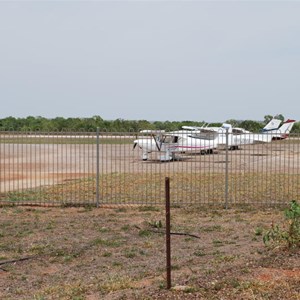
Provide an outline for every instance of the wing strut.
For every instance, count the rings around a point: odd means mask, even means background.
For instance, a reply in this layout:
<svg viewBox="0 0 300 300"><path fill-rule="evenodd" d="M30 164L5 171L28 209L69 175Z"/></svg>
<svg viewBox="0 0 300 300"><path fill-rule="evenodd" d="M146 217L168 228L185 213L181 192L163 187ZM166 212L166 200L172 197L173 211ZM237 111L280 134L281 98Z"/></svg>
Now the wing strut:
<svg viewBox="0 0 300 300"><path fill-rule="evenodd" d="M157 140L153 134L152 136L155 142L156 146L159 152L160 150L161 152L161 148L157 141Z"/></svg>

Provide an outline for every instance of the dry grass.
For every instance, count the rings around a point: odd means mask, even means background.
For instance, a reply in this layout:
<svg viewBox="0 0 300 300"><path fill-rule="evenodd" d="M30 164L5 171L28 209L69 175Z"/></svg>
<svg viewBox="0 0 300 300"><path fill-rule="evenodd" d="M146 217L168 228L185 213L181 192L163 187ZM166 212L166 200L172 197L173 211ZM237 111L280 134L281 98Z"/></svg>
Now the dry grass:
<svg viewBox="0 0 300 300"><path fill-rule="evenodd" d="M300 258L299 248L290 253L280 249L268 250L262 242L262 236L273 221L278 222L284 220L281 210L247 210L243 209L225 210L211 210L192 206L172 209L172 231L197 234L201 239L184 236L172 236L172 277L173 285L185 285L184 291L165 291L165 235L152 231L164 229L164 214L163 207L148 206L139 208L94 209L90 208L39 208L3 207L0 211L0 262L29 256L28 260L0 265L0 299L168 299L300 299ZM162 224L162 228L156 228L155 224Z"/></svg>
<svg viewBox="0 0 300 300"><path fill-rule="evenodd" d="M300 181L300 174L268 173L235 173L229 175L229 183L228 187L229 197L229 204L237 205L250 204L254 203L263 205L270 204L286 203L293 199L298 199L298 188ZM162 174L158 173L149 174L141 173L134 174L130 173L114 173L101 176L99 189L100 193L100 203L121 204L162 204L164 200L164 178ZM94 204L96 201L96 177L90 177L85 179L74 179L61 184L20 191L14 191L1 194L0 199L13 203L23 202L38 203L52 203L65 204L70 203L77 204ZM208 204L215 205L224 204L225 192L225 176L221 173L209 173L207 174L178 172L170 174L163 174L171 177L171 186L172 200L173 204L191 203Z"/></svg>

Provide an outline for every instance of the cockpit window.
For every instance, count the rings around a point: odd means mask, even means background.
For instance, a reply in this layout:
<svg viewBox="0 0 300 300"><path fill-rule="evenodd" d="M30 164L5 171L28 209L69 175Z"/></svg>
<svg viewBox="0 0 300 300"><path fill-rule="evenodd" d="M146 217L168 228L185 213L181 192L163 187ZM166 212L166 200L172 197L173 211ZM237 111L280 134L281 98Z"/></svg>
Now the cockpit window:
<svg viewBox="0 0 300 300"><path fill-rule="evenodd" d="M173 136L165 135L167 136L163 136L162 141L164 143L178 143L178 141L179 137L177 136Z"/></svg>

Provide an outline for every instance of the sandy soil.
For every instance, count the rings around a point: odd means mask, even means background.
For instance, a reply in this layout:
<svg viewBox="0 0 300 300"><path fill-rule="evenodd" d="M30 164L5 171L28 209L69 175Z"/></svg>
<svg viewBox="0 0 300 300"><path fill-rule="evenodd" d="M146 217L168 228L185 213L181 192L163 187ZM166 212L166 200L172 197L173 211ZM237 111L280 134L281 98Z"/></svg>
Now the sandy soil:
<svg viewBox="0 0 300 300"><path fill-rule="evenodd" d="M97 162L96 145L60 145L50 144L46 145L22 144L0 144L0 191L3 192L59 183L68 180L87 177L96 174ZM214 173L225 172L226 151L217 149L213 155L199 155L195 153L177 154L178 161L168 163L159 161L160 152L150 154L149 161L141 161L142 153L140 149L132 150L132 145L116 145L100 145L99 158L99 170L101 174L114 173L138 173L145 172L150 173L191 172L207 172ZM292 144L281 142L274 143L245 146L239 151L229 151L229 172L246 171L275 172L300 173L300 144Z"/></svg>

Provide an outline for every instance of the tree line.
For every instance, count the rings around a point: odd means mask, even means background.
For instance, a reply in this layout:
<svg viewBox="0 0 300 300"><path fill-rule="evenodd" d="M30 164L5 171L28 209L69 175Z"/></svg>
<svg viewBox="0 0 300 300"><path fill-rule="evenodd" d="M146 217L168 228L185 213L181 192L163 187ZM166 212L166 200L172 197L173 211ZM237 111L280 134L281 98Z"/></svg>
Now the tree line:
<svg viewBox="0 0 300 300"><path fill-rule="evenodd" d="M29 116L25 118L16 118L12 116L0 119L0 131L43 131L47 132L52 131L82 131L89 132L96 131L98 127L100 131L115 132L137 132L144 129L153 130L164 130L169 131L180 130L184 126L201 126L207 122L203 121L156 121L152 122L145 120L126 120L122 119L110 120L104 120L99 116L95 116L88 118L71 118L57 117L51 119L39 116L37 117ZM266 115L263 121L243 120L243 121L231 119L226 121L226 123L230 123L235 127L240 127L253 132L258 132L271 120L272 116ZM296 122L294 126L292 132L300 132L300 122ZM222 123L217 122L215 123L209 123L209 126L214 126L218 127L222 125ZM283 121L284 117L280 114L278 117Z"/></svg>

